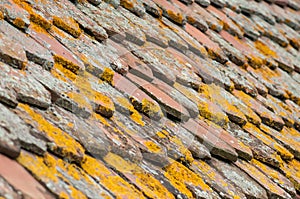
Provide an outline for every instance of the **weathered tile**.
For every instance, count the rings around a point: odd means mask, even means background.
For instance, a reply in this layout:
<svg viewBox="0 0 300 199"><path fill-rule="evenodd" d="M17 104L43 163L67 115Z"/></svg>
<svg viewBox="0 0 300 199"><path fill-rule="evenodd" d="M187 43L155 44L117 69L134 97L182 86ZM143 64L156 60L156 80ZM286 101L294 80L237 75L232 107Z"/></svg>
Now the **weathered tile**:
<svg viewBox="0 0 300 199"><path fill-rule="evenodd" d="M134 43L138 45L143 45L145 42L146 38L144 34L140 29L135 27L129 20L116 10L108 4L104 2L103 2L96 7L86 3L82 4L78 4L77 7L84 13L94 20L101 26L106 30L107 34L115 40L120 41L121 41L126 38L129 41ZM112 25L111 20L117 22L113 24Z"/></svg>
<svg viewBox="0 0 300 199"><path fill-rule="evenodd" d="M206 7L210 5L210 0L195 0L195 2L202 6Z"/></svg>
<svg viewBox="0 0 300 199"><path fill-rule="evenodd" d="M215 31L220 32L223 28L223 23L213 15L204 8L196 4L193 4L191 7L192 12L196 13L197 14L206 21L207 24L210 29Z"/></svg>
<svg viewBox="0 0 300 199"><path fill-rule="evenodd" d="M10 65L13 67L20 69L22 69L26 68L27 62L28 62L25 51L21 45L15 41L5 35L1 35L0 40L0 61L1 61Z"/></svg>
<svg viewBox="0 0 300 199"><path fill-rule="evenodd" d="M0 193L1 197L0 197L1 199L5 199L4 196L8 198L22 199L20 198L22 198L22 194L20 193L16 193L16 192L10 184L2 177L0 177L0 184L1 188Z"/></svg>
<svg viewBox="0 0 300 199"><path fill-rule="evenodd" d="M19 198L15 196L20 195L24 197L33 198L37 197L43 199L51 199L55 197L47 191L39 182L35 180L31 174L28 171L15 161L8 158L0 154L1 163L0 168L1 177L11 185L14 190L15 194L13 198ZM19 180L20 176L23 180ZM8 196L5 193L4 196Z"/></svg>
<svg viewBox="0 0 300 199"><path fill-rule="evenodd" d="M158 18L161 18L162 16L162 10L151 0L143 0L143 4L147 12L154 16Z"/></svg>
<svg viewBox="0 0 300 199"><path fill-rule="evenodd" d="M202 120L197 120L198 123L219 138L235 149L239 157L244 159L247 160L251 160L253 155L252 154L251 149L243 144L242 142L236 139L236 138L226 131L221 127L215 124L210 122L206 122Z"/></svg>
<svg viewBox="0 0 300 199"><path fill-rule="evenodd" d="M227 60L227 58L225 56L225 55L221 49L216 43L212 41L204 34L200 31L194 27L186 23L185 30L199 42L205 46L208 53L211 58L221 63L225 63Z"/></svg>
<svg viewBox="0 0 300 199"><path fill-rule="evenodd" d="M144 16L146 11L143 5L143 2L142 1L128 0L120 0L120 5L129 10L133 13L139 16L139 17L143 17L143 14Z"/></svg>
<svg viewBox="0 0 300 199"><path fill-rule="evenodd" d="M199 198L219 198L218 194L212 190L212 188L207 185L201 177L197 174L193 172L183 165L175 161L171 164L163 168L165 172L164 174L167 179L169 179L170 183L188 198L194 197Z"/></svg>
<svg viewBox="0 0 300 199"><path fill-rule="evenodd" d="M205 145L210 151L210 153L216 156L232 161L236 161L238 155L232 147L227 144L218 137L211 133L211 132L200 125L199 125L195 120L191 119L182 125L185 128L195 135L199 141Z"/></svg>
<svg viewBox="0 0 300 199"><path fill-rule="evenodd" d="M190 116L187 110L180 104L174 100L169 96L165 93L157 88L152 84L131 74L127 74L127 77L136 84L145 92L155 100L162 105L165 111L169 114L182 121L186 121Z"/></svg>
<svg viewBox="0 0 300 199"><path fill-rule="evenodd" d="M197 161L198 160L194 161L191 167L191 170L200 175L204 180L204 181L224 198L233 198L237 197L243 199L247 197L237 188L228 180L223 177L216 169L212 167L204 161L201 160Z"/></svg>
<svg viewBox="0 0 300 199"><path fill-rule="evenodd" d="M30 23L29 18L29 14L28 12L17 5L11 0L5 0L1 2L0 9L3 14L5 19L15 26L21 29L26 29L29 25Z"/></svg>
<svg viewBox="0 0 300 199"><path fill-rule="evenodd" d="M284 124L283 120L272 112L266 108L260 103L255 99L246 94L241 91L234 90L233 93L234 95L242 101L248 106L256 113L261 117L263 123L275 128L276 129L280 130L283 128Z"/></svg>
<svg viewBox="0 0 300 199"><path fill-rule="evenodd" d="M126 9L120 9L119 7L120 12L127 18L136 26L140 27L140 28L144 33L146 36L147 41L153 42L154 43L162 47L162 48L166 48L169 44L168 45L169 39L163 35L163 30L156 26L155 25L146 19L150 18L146 16L143 18L141 18L131 14L130 12L125 10Z"/></svg>
<svg viewBox="0 0 300 199"><path fill-rule="evenodd" d="M231 61L239 66L243 66L247 61L247 60L243 54L238 50L232 46L220 36L212 31L207 31L208 36L215 42L219 44L221 49L222 49L225 54Z"/></svg>
<svg viewBox="0 0 300 199"><path fill-rule="evenodd" d="M292 183L282 174L278 171L254 159L252 159L251 162L251 164L255 166L257 168L269 178L274 182L288 193L293 197L296 195L296 191Z"/></svg>
<svg viewBox="0 0 300 199"><path fill-rule="evenodd" d="M208 26L205 20L198 14L193 12L191 8L192 6L187 5L182 2L181 2L178 0L172 0L173 3L186 14L186 19L188 23L194 26L203 32L207 31L208 27Z"/></svg>
<svg viewBox="0 0 300 199"><path fill-rule="evenodd" d="M218 9L213 6L208 6L207 9L210 13L219 19L223 24L223 29L229 32L229 33L234 35L235 36L239 36L237 37L241 38L243 37L243 33L237 25L228 17L223 13L221 9Z"/></svg>
<svg viewBox="0 0 300 199"><path fill-rule="evenodd" d="M44 139L50 140L47 147L52 151L58 155L67 159L71 162L80 162L83 160L84 150L82 146L69 135L65 132L60 129L49 122L39 113L35 110L31 108L27 105L19 104L16 111L21 118L25 120L26 123L28 123L34 127L35 127L36 132L37 130L42 138L43 135Z"/></svg>
<svg viewBox="0 0 300 199"><path fill-rule="evenodd" d="M126 78L115 73L114 78L114 84L115 88L126 95L130 100L134 107L138 110L142 112L152 119L159 120L163 117L163 113L158 103L155 101L145 93L138 87L133 83Z"/></svg>
<svg viewBox="0 0 300 199"><path fill-rule="evenodd" d="M282 167L280 169L283 174L292 182L297 192L300 188L300 172L299 167L300 169L300 162L295 159L288 163L284 163Z"/></svg>
<svg viewBox="0 0 300 199"><path fill-rule="evenodd" d="M268 199L267 194L264 188L260 186L257 182L241 170L235 166L231 164L226 163L216 159L212 159L209 163L211 165L219 171L224 177L232 182L236 186L240 188L242 192L246 195L247 198L257 198Z"/></svg>
<svg viewBox="0 0 300 199"><path fill-rule="evenodd" d="M231 103L233 100L233 98L230 93L228 93L220 87L213 84L209 85L204 85L200 87L199 91L202 95L218 105L227 114L229 119L234 122L243 125L246 123L247 119L245 115L235 106Z"/></svg>
<svg viewBox="0 0 300 199"><path fill-rule="evenodd" d="M0 113L1 127L5 129L7 132L7 138L19 142L21 147L38 154L43 154L46 150L46 144L44 141L37 138L32 135L31 134L30 129L22 119L16 114L12 112L7 108L1 104L0 103L1 110L0 108ZM15 146L18 147L18 145Z"/></svg>
<svg viewBox="0 0 300 199"><path fill-rule="evenodd" d="M188 99L188 98L181 93L179 91L163 82L157 79L154 79L151 83L161 90L165 92L176 101L187 109L191 117L195 118L198 114L198 109L196 104Z"/></svg>
<svg viewBox="0 0 300 199"><path fill-rule="evenodd" d="M270 165L278 168L281 163L282 165L282 160L275 150L271 149L270 147L266 145L260 140L250 134L246 132L240 127L237 125L233 123L229 123L228 127L226 128L227 132L228 132L242 142L242 143L251 148L253 155L254 158L268 165Z"/></svg>
<svg viewBox="0 0 300 199"><path fill-rule="evenodd" d="M154 0L155 3L162 9L163 13L163 15L176 23L183 25L185 24L185 16L184 18L183 13L170 2L166 1L158 0Z"/></svg>
<svg viewBox="0 0 300 199"><path fill-rule="evenodd" d="M254 40L256 40L260 35L260 34L256 29L255 31L255 27L253 23L251 23L251 20L247 18L247 17L242 14L237 13L228 8L224 8L223 10L226 15L232 20L244 31L244 35Z"/></svg>
<svg viewBox="0 0 300 199"><path fill-rule="evenodd" d="M235 165L244 171L250 176L254 179L263 187L267 190L268 197L273 198L273 197L285 199L283 198L292 198L291 196L273 182L264 174L261 172L256 168L250 164L245 161L239 160L236 163L235 161Z"/></svg>
<svg viewBox="0 0 300 199"><path fill-rule="evenodd" d="M15 158L18 157L20 152L21 146L16 136L11 136L9 131L8 131L4 128L0 127L0 152L5 155L11 158Z"/></svg>
<svg viewBox="0 0 300 199"><path fill-rule="evenodd" d="M13 91L10 93L15 95L16 96L11 96L10 100L11 102L15 98L19 101L27 103L41 108L46 109L50 106L51 102L51 97L49 92L36 80L29 75L25 73L21 73L5 64L1 63L0 63L2 70L0 74L1 79L2 79L1 85L1 89Z"/></svg>
<svg viewBox="0 0 300 199"><path fill-rule="evenodd" d="M180 143L181 141L185 147L191 152L194 158L206 159L210 159L211 157L209 150L202 144L196 139L195 140L195 135L194 135L180 125L175 123L170 120L167 119L163 122L164 126L163 128L167 130L172 135L174 135L180 139ZM161 134L156 134L159 135Z"/></svg>
<svg viewBox="0 0 300 199"><path fill-rule="evenodd" d="M183 86L183 85L176 83L174 85L175 88L187 97L192 101L197 104L199 112L200 115L205 118L213 122L222 126L226 124L229 120L226 114L219 106L212 102L208 99L200 96L196 91L191 88Z"/></svg>
<svg viewBox="0 0 300 199"><path fill-rule="evenodd" d="M277 152L282 158L282 159L289 160L293 159L294 157L288 150L269 136L267 135L258 128L252 124L251 123L247 123L243 128L244 130L255 137L263 142L263 143L271 148Z"/></svg>
<svg viewBox="0 0 300 199"><path fill-rule="evenodd" d="M38 181L40 181L57 197L77 197L87 199L85 198L98 197L100 196L105 197L112 198L114 197L98 184L80 168L74 164L67 163L62 160L55 157L48 153L44 157L36 156L27 152L23 151L19 157L18 157L17 161L34 175Z"/></svg>
<svg viewBox="0 0 300 199"><path fill-rule="evenodd" d="M132 183L137 187L142 190L146 197L155 198L155 197L162 198L174 198L174 196L155 178L149 173L144 171L140 166L124 159L117 155L112 153L109 153L108 155L104 157L104 161L109 165L124 175Z"/></svg>
<svg viewBox="0 0 300 199"><path fill-rule="evenodd" d="M17 43L23 46L26 53L26 55L27 59L40 65L47 69L51 69L54 63L54 61L51 54L48 50L37 43L36 41L29 37L25 34L19 31L15 28L6 22L4 21L0 21L0 32L10 38Z"/></svg>
<svg viewBox="0 0 300 199"><path fill-rule="evenodd" d="M89 156L85 156L85 160L81 165L81 166L85 172L94 178L98 183L102 185L115 195L117 197L127 197L140 198L144 198L144 196L141 191L137 190L134 186L122 178L113 171L107 168L101 161Z"/></svg>

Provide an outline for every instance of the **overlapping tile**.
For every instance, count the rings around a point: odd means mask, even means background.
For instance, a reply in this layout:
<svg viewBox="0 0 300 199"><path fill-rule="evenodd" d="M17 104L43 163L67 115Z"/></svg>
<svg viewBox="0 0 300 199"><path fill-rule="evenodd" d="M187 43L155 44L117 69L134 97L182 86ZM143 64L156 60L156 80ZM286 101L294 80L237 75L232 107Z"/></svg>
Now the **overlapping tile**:
<svg viewBox="0 0 300 199"><path fill-rule="evenodd" d="M30 0L4 0L0 5L0 80L1 123L0 128L0 153L12 159L2 159L13 168L1 171L0 186L0 198L89 198L276 198L297 198L299 190L299 105L300 101L299 78L299 7L297 1L275 0L271 1L185 0L156 1L144 0L82 0L78 1L58 0L49 2ZM38 189L12 176L21 173Z"/></svg>

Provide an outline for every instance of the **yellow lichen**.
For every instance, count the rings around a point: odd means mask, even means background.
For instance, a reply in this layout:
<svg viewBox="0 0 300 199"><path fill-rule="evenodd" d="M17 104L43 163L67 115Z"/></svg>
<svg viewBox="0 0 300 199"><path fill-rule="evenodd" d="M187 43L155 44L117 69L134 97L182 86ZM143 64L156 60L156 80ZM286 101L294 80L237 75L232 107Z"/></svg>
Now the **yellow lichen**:
<svg viewBox="0 0 300 199"><path fill-rule="evenodd" d="M78 74L80 71L80 67L76 64L71 61L66 59L63 57L59 55L54 55L53 58L54 56L54 60L57 64L61 65L75 74Z"/></svg>
<svg viewBox="0 0 300 199"><path fill-rule="evenodd" d="M24 19L23 21L22 19L18 17L14 19L13 24L17 27L23 29L27 28L26 27L26 23L25 25ZM1 19L1 15L0 17Z"/></svg>
<svg viewBox="0 0 300 199"><path fill-rule="evenodd" d="M243 126L243 130L244 129L251 134L268 146L277 151L282 158L285 159L289 160L294 158L293 154L292 154L285 148L279 144L273 139L268 135L263 132L255 126L253 124L247 123Z"/></svg>
<svg viewBox="0 0 300 199"><path fill-rule="evenodd" d="M67 32L76 38L78 38L81 34L82 32L78 24L73 18L69 17L63 17L53 16L53 24L59 28Z"/></svg>
<svg viewBox="0 0 300 199"><path fill-rule="evenodd" d="M62 157L67 158L71 161L81 161L80 157L83 156L85 150L84 150L82 146L69 135L46 120L43 116L36 112L31 108L27 105L19 103L18 107L28 113L32 120L36 122L38 125L38 130L46 134L53 142L53 144L49 147L50 149L51 150L55 152Z"/></svg>
<svg viewBox="0 0 300 199"><path fill-rule="evenodd" d="M181 164L175 161L174 160L171 164L164 168L165 172L164 174L166 178L168 178L171 184L182 193L185 195L189 198L193 198L193 194L191 192L186 186L186 184L197 187L202 190L207 192L211 192L212 191L210 187L203 181L201 177L187 168Z"/></svg>
<svg viewBox="0 0 300 199"><path fill-rule="evenodd" d="M31 21L37 24L46 30L50 29L51 27L51 23L42 16L41 15L36 13L36 12L30 5L30 4L23 0L13 0L14 2L15 3L20 6L27 11L30 15L30 21Z"/></svg>
<svg viewBox="0 0 300 199"><path fill-rule="evenodd" d="M108 83L113 86L114 86L113 77L114 79L114 71L109 68L105 68L103 72L100 77L101 79L102 80Z"/></svg>
<svg viewBox="0 0 300 199"><path fill-rule="evenodd" d="M161 152L161 148L155 143L153 141L147 140L149 141L145 141L144 144L148 149L150 152L155 153L160 153Z"/></svg>
<svg viewBox="0 0 300 199"><path fill-rule="evenodd" d="M87 197L80 191L74 188L73 186L69 186L69 189L71 193L71 198L76 199L87 199Z"/></svg>
<svg viewBox="0 0 300 199"><path fill-rule="evenodd" d="M162 117L163 115L159 106L155 104L147 99L143 99L142 102L142 107L141 111L146 114L151 118Z"/></svg>
<svg viewBox="0 0 300 199"><path fill-rule="evenodd" d="M160 199L161 198L170 199L168 198L173 199L174 197L160 182L151 175L143 171L142 168L137 165L126 160L125 160L119 156L111 153L108 154L108 155L104 157L105 162L112 166L119 171L126 175L126 174L133 175L135 179L135 181L133 182L136 186L140 188L140 189L147 197Z"/></svg>
<svg viewBox="0 0 300 199"><path fill-rule="evenodd" d="M172 10L167 10L167 13L170 18L175 22L181 24L182 24L183 20L183 18L182 14L173 12Z"/></svg>
<svg viewBox="0 0 300 199"><path fill-rule="evenodd" d="M121 98L120 97L116 98L116 99L120 105L124 106L125 107L129 110L130 114L130 117L135 123L140 125L143 126L145 125L144 121L142 120L143 118L141 114L136 110L135 110L133 106L126 98Z"/></svg>
<svg viewBox="0 0 300 199"><path fill-rule="evenodd" d="M100 121L100 123L104 124L106 126L110 126L110 125L105 118L98 114L94 113L92 113L92 118L97 119L95 120Z"/></svg>
<svg viewBox="0 0 300 199"><path fill-rule="evenodd" d="M204 102L199 102L198 105L199 112L200 116L201 116L207 119L223 126L229 122L229 120L227 116L222 112L215 112L209 104Z"/></svg>
<svg viewBox="0 0 300 199"><path fill-rule="evenodd" d="M266 56L276 58L278 57L277 54L266 45L260 41L258 40L254 42L255 46L260 52Z"/></svg>
<svg viewBox="0 0 300 199"><path fill-rule="evenodd" d="M129 9L129 10L133 8L134 7L134 3L136 3L136 0L120 0L120 4L127 9Z"/></svg>

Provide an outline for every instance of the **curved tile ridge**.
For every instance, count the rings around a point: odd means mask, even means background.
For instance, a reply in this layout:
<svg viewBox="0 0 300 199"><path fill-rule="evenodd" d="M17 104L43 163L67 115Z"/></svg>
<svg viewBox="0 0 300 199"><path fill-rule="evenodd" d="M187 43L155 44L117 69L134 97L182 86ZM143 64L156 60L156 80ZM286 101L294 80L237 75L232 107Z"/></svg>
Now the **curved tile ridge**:
<svg viewBox="0 0 300 199"><path fill-rule="evenodd" d="M187 199L194 198L257 199L278 198L282 199L299 198L300 192L300 39L300 2L296 0L267 0L263 1L233 0L59 0L51 1L29 0L1 0L0 6L0 199L21 198L67 199L96 198L174 198Z"/></svg>

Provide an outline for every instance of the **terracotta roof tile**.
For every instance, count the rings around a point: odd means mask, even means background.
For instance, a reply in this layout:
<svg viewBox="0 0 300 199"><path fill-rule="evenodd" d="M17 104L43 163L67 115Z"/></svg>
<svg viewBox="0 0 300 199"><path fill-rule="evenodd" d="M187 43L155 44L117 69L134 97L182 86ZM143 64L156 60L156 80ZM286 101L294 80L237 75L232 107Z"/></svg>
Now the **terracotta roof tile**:
<svg viewBox="0 0 300 199"><path fill-rule="evenodd" d="M300 112L300 64L299 53L300 5L298 0L267 0L263 1L233 0L77 0L35 1L5 0L0 3L0 160L0 199L21 198L214 198L234 199L239 198L298 198L300 191Z"/></svg>

